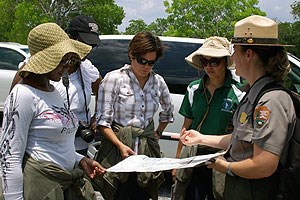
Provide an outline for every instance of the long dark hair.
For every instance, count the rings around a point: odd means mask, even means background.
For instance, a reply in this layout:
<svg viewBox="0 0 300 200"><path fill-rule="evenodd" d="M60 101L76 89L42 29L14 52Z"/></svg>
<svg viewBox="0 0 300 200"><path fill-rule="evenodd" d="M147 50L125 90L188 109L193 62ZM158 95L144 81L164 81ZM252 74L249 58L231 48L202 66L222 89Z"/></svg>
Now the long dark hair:
<svg viewBox="0 0 300 200"><path fill-rule="evenodd" d="M249 49L250 49L256 53L264 66L266 70L267 75L269 75L273 77L277 82L282 83L283 83L284 79L289 71L290 70L290 66L286 51L285 50L282 46L241 46L242 51L245 52Z"/></svg>

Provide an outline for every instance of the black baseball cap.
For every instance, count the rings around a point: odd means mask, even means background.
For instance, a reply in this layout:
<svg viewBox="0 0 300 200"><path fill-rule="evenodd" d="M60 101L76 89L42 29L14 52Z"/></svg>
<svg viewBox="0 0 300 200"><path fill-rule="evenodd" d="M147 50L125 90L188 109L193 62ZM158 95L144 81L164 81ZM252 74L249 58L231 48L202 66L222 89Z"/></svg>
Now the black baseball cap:
<svg viewBox="0 0 300 200"><path fill-rule="evenodd" d="M98 26L93 18L89 16L84 16L80 15L73 18L70 22L67 28L67 33L75 32L79 32L78 33L83 42L90 45L99 45L100 43L99 35L98 30Z"/></svg>

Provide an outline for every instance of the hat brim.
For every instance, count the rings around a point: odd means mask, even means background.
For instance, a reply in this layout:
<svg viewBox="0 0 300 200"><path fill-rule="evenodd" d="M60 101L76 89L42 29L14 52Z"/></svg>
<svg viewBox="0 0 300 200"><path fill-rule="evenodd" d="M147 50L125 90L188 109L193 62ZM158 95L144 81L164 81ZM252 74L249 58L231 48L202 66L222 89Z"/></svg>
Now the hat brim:
<svg viewBox="0 0 300 200"><path fill-rule="evenodd" d="M232 68L233 62L232 64L232 59L229 57L231 56L229 52L227 50L219 49L206 48L200 47L200 48L191 54L187 57L185 59L188 64L197 69L203 68L202 67L200 64L200 57L202 56L217 57L215 58L227 57L228 64L227 68Z"/></svg>
<svg viewBox="0 0 300 200"><path fill-rule="evenodd" d="M276 47L283 46L281 47L288 46L292 47L296 45L282 44L260 44L254 43L250 44L246 43L232 43L233 45L248 46L273 46L275 47L278 46Z"/></svg>
<svg viewBox="0 0 300 200"><path fill-rule="evenodd" d="M68 53L74 53L79 55L80 59L82 59L88 55L88 53L91 51L92 47L81 42L70 39L67 39L62 41L43 50L38 52L35 54L30 56L28 62L20 72L20 76L24 77L25 72L29 72L37 74L45 74L52 71L53 70L58 66L64 56Z"/></svg>
<svg viewBox="0 0 300 200"><path fill-rule="evenodd" d="M78 32L80 33L78 33L80 37L83 41L84 42L87 44L92 45L99 45L101 42L99 38L99 35L95 33L96 34L92 33Z"/></svg>

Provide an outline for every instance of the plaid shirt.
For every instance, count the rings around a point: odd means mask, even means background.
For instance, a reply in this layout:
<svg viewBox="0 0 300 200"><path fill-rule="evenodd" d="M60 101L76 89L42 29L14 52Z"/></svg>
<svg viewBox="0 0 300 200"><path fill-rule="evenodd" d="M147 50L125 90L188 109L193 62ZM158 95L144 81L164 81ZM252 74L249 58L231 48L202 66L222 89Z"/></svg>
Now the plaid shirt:
<svg viewBox="0 0 300 200"><path fill-rule="evenodd" d="M124 126L132 126L142 128L147 127L152 120L155 113L158 109L160 103L162 110L159 114L159 122L173 122L174 105L173 105L167 85L162 77L152 71L148 80L143 89L140 86L137 79L133 73L130 65L126 65L120 69L112 71L105 76L99 87L97 106L97 124L111 128L112 121Z"/></svg>

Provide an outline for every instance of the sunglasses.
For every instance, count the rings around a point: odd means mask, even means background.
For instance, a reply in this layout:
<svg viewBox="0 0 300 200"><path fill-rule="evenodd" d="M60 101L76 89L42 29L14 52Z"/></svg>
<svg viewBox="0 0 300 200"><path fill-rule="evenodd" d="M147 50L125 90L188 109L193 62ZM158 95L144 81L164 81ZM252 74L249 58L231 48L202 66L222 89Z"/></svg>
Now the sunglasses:
<svg viewBox="0 0 300 200"><path fill-rule="evenodd" d="M148 64L148 65L152 67L156 62L156 60L148 60L140 56L137 56L136 59L139 64L144 65Z"/></svg>
<svg viewBox="0 0 300 200"><path fill-rule="evenodd" d="M223 58L212 58L208 60L209 59L204 58L200 58L200 64L202 67L206 67L209 63L211 67L217 67L221 63Z"/></svg>
<svg viewBox="0 0 300 200"><path fill-rule="evenodd" d="M80 61L80 59L75 57L72 57L65 60L62 60L60 63L61 65L66 66L68 65L73 66L79 63Z"/></svg>

